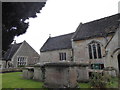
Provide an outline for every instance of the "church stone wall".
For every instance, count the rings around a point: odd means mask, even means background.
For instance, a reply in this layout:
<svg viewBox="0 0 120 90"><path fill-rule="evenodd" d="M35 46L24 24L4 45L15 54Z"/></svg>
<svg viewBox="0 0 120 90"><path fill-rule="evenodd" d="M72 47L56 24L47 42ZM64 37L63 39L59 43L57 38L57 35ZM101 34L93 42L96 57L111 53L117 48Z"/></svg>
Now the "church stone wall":
<svg viewBox="0 0 120 90"><path fill-rule="evenodd" d="M97 41L101 43L101 45L102 57L105 53L105 48L104 48L107 42L106 39L101 37L102 38L95 38L84 40L77 41L73 41L72 45L73 49L73 55L74 61L81 62L89 62L90 61L89 56L88 44L92 41L95 40L93 41ZM99 59L95 60L97 59L92 59L91 62L102 62L100 63L104 62L104 57L101 59ZM107 38L109 41L111 37L107 37Z"/></svg>
<svg viewBox="0 0 120 90"><path fill-rule="evenodd" d="M40 61L41 63L46 62L59 62L60 60L59 53L66 53L66 59L67 61L71 61L72 51L71 49L63 49L61 50L57 50L44 52L41 52L40 57Z"/></svg>
<svg viewBox="0 0 120 90"><path fill-rule="evenodd" d="M119 44L118 46L119 42L118 38L120 34L120 30L118 28L118 31L117 31L112 39L108 45L107 44L106 51L107 51L105 64L107 68L108 67L115 67L113 68L117 69L118 72L118 56L120 53L120 48Z"/></svg>

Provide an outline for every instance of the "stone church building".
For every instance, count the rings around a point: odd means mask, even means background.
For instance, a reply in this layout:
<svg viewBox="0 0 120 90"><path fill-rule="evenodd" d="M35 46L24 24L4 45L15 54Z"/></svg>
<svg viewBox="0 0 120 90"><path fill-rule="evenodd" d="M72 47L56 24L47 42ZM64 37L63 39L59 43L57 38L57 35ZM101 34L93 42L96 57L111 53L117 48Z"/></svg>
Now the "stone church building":
<svg viewBox="0 0 120 90"><path fill-rule="evenodd" d="M11 44L9 49L7 51L3 57L3 64L2 68L11 68L25 66L33 65L39 62L39 59L40 57L38 53L25 41L24 41L20 43L13 42L15 43L13 44Z"/></svg>
<svg viewBox="0 0 120 90"><path fill-rule="evenodd" d="M75 32L68 34L63 35L54 37L49 37L40 50L40 63L51 62L70 61L82 63L89 63L90 65L90 69L89 67L88 72L92 72L94 70L100 71L104 69L104 68L111 67L117 70L117 72L120 72L120 44L119 40L120 28L119 24L120 22L120 15L119 13L117 14L100 19L93 21L85 23L80 23L80 24Z"/></svg>

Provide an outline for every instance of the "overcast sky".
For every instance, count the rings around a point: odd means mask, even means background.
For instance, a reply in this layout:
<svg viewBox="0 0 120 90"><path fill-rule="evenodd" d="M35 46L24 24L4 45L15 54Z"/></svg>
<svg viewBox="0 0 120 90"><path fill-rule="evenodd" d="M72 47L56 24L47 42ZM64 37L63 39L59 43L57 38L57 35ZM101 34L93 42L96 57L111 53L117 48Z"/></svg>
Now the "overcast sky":
<svg viewBox="0 0 120 90"><path fill-rule="evenodd" d="M18 36L20 37L15 37L15 39L17 43L21 42L25 40L40 54L40 49L48 38L50 33L52 37L64 34L70 33L76 31L76 29L80 23L80 22L84 23L88 22L105 17L118 13L118 3L120 0L47 0L46 6L42 9L40 14L37 14L37 18L30 18L29 21L29 27L26 33L22 35Z"/></svg>

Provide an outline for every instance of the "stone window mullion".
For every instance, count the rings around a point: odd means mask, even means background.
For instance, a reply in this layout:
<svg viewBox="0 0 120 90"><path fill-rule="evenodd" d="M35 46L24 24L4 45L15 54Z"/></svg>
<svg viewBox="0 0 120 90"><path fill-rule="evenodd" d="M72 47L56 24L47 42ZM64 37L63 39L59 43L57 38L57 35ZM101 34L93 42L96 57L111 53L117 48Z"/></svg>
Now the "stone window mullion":
<svg viewBox="0 0 120 90"><path fill-rule="evenodd" d="M19 56L21 57L18 57L18 62L17 60L18 66L22 65L26 65L27 63L27 58L23 56Z"/></svg>
<svg viewBox="0 0 120 90"><path fill-rule="evenodd" d="M96 44L94 42L93 47L93 51L94 59L97 59L97 55L96 48Z"/></svg>
<svg viewBox="0 0 120 90"><path fill-rule="evenodd" d="M91 44L91 49L92 47L91 51L92 49L92 59L94 59L94 55L93 44Z"/></svg>
<svg viewBox="0 0 120 90"><path fill-rule="evenodd" d="M100 54L98 54L98 58L102 58L102 55L101 48L100 44L97 44L98 50L97 48L97 52Z"/></svg>
<svg viewBox="0 0 120 90"><path fill-rule="evenodd" d="M59 53L59 58L61 61L61 53Z"/></svg>
<svg viewBox="0 0 120 90"><path fill-rule="evenodd" d="M65 54L65 61L66 59L66 52Z"/></svg>
<svg viewBox="0 0 120 90"><path fill-rule="evenodd" d="M59 53L59 56L60 60L66 60L66 53Z"/></svg>
<svg viewBox="0 0 120 90"><path fill-rule="evenodd" d="M93 59L92 48L92 46L90 44L88 47L89 51L88 49L89 53L89 58L92 59Z"/></svg>
<svg viewBox="0 0 120 90"><path fill-rule="evenodd" d="M64 59L63 55L64 55L62 52L62 61Z"/></svg>
<svg viewBox="0 0 120 90"><path fill-rule="evenodd" d="M98 55L99 51L98 53L98 48L97 43L95 43L96 51L97 60L99 58Z"/></svg>

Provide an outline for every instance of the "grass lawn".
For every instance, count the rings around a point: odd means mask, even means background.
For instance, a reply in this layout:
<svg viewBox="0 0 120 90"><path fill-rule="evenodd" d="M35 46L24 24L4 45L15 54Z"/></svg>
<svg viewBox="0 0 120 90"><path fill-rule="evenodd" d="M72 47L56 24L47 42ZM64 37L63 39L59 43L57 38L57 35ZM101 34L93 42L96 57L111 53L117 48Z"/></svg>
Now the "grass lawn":
<svg viewBox="0 0 120 90"><path fill-rule="evenodd" d="M91 88L90 83L80 83L78 84L80 88Z"/></svg>
<svg viewBox="0 0 120 90"><path fill-rule="evenodd" d="M2 84L2 74L0 74L0 90L1 90Z"/></svg>
<svg viewBox="0 0 120 90"><path fill-rule="evenodd" d="M43 84L42 82L38 82L33 80L27 80L23 79L21 75L22 75L22 72L16 72L12 73L8 73L0 74L1 76L2 74L2 88L42 88Z"/></svg>

